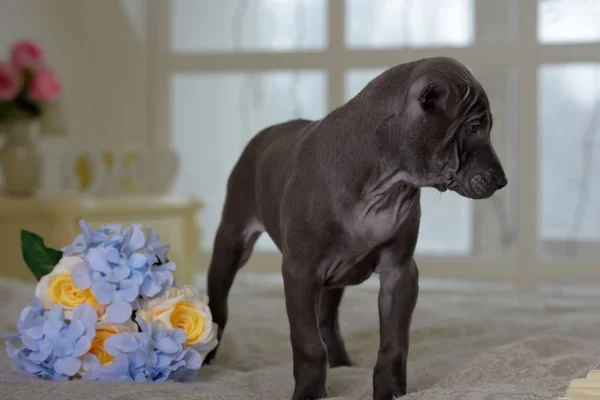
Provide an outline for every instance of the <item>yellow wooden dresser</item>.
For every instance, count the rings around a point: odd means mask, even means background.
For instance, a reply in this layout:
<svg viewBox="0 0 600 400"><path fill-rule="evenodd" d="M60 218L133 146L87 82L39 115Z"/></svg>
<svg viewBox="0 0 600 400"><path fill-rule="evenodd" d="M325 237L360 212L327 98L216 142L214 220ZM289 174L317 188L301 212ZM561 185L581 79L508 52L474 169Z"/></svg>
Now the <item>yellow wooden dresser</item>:
<svg viewBox="0 0 600 400"><path fill-rule="evenodd" d="M29 280L34 279L22 259L20 247L20 230L25 229L37 233L44 238L47 245L59 249L70 242L80 233L78 222L83 217L94 229L106 224L120 224L124 226L137 222L150 226L158 232L163 243L170 245L169 260L175 262L177 266L175 277L177 284L192 284L199 257L200 232L195 223L197 214L203 206L197 199L172 196L158 197L142 197L96 198L77 196L78 197L17 199L0 197L0 277L11 277Z"/></svg>

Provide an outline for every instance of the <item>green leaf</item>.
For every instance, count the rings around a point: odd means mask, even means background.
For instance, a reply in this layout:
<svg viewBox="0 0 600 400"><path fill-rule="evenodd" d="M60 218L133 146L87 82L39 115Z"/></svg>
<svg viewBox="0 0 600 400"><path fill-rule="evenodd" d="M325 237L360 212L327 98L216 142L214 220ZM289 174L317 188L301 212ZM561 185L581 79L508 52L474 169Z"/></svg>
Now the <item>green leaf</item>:
<svg viewBox="0 0 600 400"><path fill-rule="evenodd" d="M22 255L25 262L38 281L39 281L41 277L51 272L62 257L62 252L58 250L46 247L44 243L44 239L35 233L24 230L21 230L21 245Z"/></svg>

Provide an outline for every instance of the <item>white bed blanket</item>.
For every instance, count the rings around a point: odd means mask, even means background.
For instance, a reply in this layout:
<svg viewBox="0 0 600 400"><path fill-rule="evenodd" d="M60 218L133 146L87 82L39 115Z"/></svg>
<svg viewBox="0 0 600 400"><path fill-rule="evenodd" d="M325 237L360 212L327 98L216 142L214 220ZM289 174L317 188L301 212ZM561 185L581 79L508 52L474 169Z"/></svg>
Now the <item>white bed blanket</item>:
<svg viewBox="0 0 600 400"><path fill-rule="evenodd" d="M556 399L563 394L570 380L584 376L591 369L600 365L600 303L597 298L542 297L528 298L484 289L470 293L422 288L413 323L409 361L409 394L405 399L450 400L488 399L493 400L535 400ZM5 350L0 354L0 399L47 400L67 399L104 400L205 399L209 400L290 399L293 387L288 327L279 279L249 277L242 274L236 282L230 301L230 320L216 364L201 369L198 381L189 383L141 384L121 384L82 382L48 382L24 377L12 372ZM341 312L341 330L356 367L330 370L328 374L328 390L333 398L355 400L372 398L372 371L378 346L377 291L372 285L347 289ZM32 285L4 279L0 283L0 333L13 331L17 315L33 292Z"/></svg>

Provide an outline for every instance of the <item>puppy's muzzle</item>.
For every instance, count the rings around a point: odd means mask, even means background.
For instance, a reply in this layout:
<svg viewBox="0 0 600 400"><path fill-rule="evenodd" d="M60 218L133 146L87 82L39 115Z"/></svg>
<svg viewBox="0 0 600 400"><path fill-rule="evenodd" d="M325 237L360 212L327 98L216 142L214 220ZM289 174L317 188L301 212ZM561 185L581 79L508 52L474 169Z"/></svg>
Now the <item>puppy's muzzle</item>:
<svg viewBox="0 0 600 400"><path fill-rule="evenodd" d="M498 166L494 166L472 176L469 180L469 185L474 198L487 198L494 194L498 190L504 188L508 183L506 175L502 168Z"/></svg>

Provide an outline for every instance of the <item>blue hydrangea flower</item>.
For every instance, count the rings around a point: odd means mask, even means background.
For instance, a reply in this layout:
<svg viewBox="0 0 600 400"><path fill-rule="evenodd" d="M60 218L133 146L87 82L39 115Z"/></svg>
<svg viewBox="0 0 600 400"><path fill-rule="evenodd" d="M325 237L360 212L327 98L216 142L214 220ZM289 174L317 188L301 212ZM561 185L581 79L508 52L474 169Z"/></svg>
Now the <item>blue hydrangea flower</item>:
<svg viewBox="0 0 600 400"><path fill-rule="evenodd" d="M77 236L72 243L62 248L63 255L68 256L79 255L89 248L103 244L111 241L111 237L113 232L111 227L94 231L90 227L85 220L80 220L79 225L82 233Z"/></svg>
<svg viewBox="0 0 600 400"><path fill-rule="evenodd" d="M178 329L168 332L160 322L152 324L145 320L138 317L136 321L140 327L141 331L137 333L126 333L113 335L106 340L104 344L106 351L115 357L109 365L102 365L93 353L85 356L83 367L86 372L82 375L84 379L104 381L120 380L142 382L163 382L169 379L174 380L187 380L193 377L202 364L202 358L198 352L191 348L183 348L186 336L182 330Z"/></svg>
<svg viewBox="0 0 600 400"><path fill-rule="evenodd" d="M151 299L158 296L174 283L173 271L175 270L175 263L169 262L164 264L144 265L140 267L134 262L126 262L114 251L104 248L89 249L83 256L85 263L76 266L73 270L72 275L73 281L79 288L84 290L91 287L94 294L101 304L112 304L112 296L114 291L123 290L133 293L134 287L138 287L138 291L145 299Z"/></svg>
<svg viewBox="0 0 600 400"><path fill-rule="evenodd" d="M162 264L167 263L167 254L170 248L168 245L163 246L161 242L160 238L157 232L148 227L144 227L146 235L146 242L144 248L144 254L147 260L148 265L153 265L157 263Z"/></svg>
<svg viewBox="0 0 600 400"><path fill-rule="evenodd" d="M135 279L140 285L143 280L143 268L147 266L148 264L146 257L141 251L143 250L146 244L146 241L140 225L138 224L134 224L126 229L123 234L123 239L120 254L121 258L119 262L119 268L126 268L129 272L130 279Z"/></svg>
<svg viewBox="0 0 600 400"><path fill-rule="evenodd" d="M90 282L94 282L100 280L105 280L113 283L117 283L127 279L135 281L139 287L144 278L145 268L147 266L146 257L139 251L143 248L145 240L140 226L135 224L125 230L122 234L121 240L115 242L111 245L90 249L82 255L89 267L82 266L86 271ZM76 273L83 273L81 270Z"/></svg>
<svg viewBox="0 0 600 400"><path fill-rule="evenodd" d="M108 261L106 257L110 257L110 252L105 249L97 248L91 248L82 256L85 262L74 267L72 273L72 279L76 286L83 290L90 288L99 303L107 306L106 315L109 321L117 323L122 323L129 319L136 304L139 293L139 288L143 278L140 272L140 279L134 280L129 278L130 274L129 267L125 270Z"/></svg>
<svg viewBox="0 0 600 400"><path fill-rule="evenodd" d="M135 282L131 280L125 280L117 284L104 281L98 281L92 285L92 292L95 296L100 304L108 305L106 312L107 319L112 322L118 323L122 323L130 319L139 294L139 285Z"/></svg>
<svg viewBox="0 0 600 400"><path fill-rule="evenodd" d="M76 286L83 290L90 288L100 304L107 305L107 318L112 322L121 323L130 318L132 311L137 309L139 295L149 300L160 295L174 283L173 273L175 264L167 262L168 246L162 246L158 234L148 227L142 228L141 224L134 224L122 231L120 226L116 225L105 226L96 231L92 231L85 221L81 221L82 233L70 247L70 251L81 251L81 256L85 262L73 268L72 279Z"/></svg>
<svg viewBox="0 0 600 400"><path fill-rule="evenodd" d="M156 264L147 268L142 285L140 289L140 293L144 298L149 299L162 295L166 289L174 284L173 271L176 269L175 264L171 262L168 262L164 264Z"/></svg>
<svg viewBox="0 0 600 400"><path fill-rule="evenodd" d="M122 238L123 233L121 229L121 224L110 224L102 226L97 231L107 237L103 243L110 244L119 242Z"/></svg>
<svg viewBox="0 0 600 400"><path fill-rule="evenodd" d="M146 234L146 242L144 248L144 254L147 260L147 267L145 271L143 282L140 291L141 295L146 299L151 299L162 294L170 286L174 284L173 272L175 269L175 264L168 262L167 255L170 246L163 246L157 232L148 227L143 227Z"/></svg>
<svg viewBox="0 0 600 400"><path fill-rule="evenodd" d="M134 224L118 235L120 240L101 247L88 249L82 256L85 262L73 269L73 281L79 288L84 289L90 288L100 304L109 305L106 311L107 319L120 324L130 318L137 301L142 284L148 271L146 257L141 253L146 241L140 224Z"/></svg>
<svg viewBox="0 0 600 400"><path fill-rule="evenodd" d="M74 309L71 321L67 324L63 317L61 308L58 304L50 310L43 310L39 301L33 300L31 306L26 307L21 314L18 324L18 333L9 336L6 345L8 354L16 368L27 375L44 379L66 380L75 375L80 371L82 364L81 357L90 350L92 340L95 336L96 311L88 304L79 305Z"/></svg>
<svg viewBox="0 0 600 400"><path fill-rule="evenodd" d="M45 321L44 314L46 310L44 310L41 301L38 297L32 296L30 300L31 305L24 308L21 313L19 319L17 323L17 327L19 332L29 329L37 327L43 325L44 321Z"/></svg>
<svg viewBox="0 0 600 400"><path fill-rule="evenodd" d="M107 238L102 244L95 247L86 249L82 256L88 266L83 265L75 272L82 285L89 287L94 282L101 280L117 283L127 279L135 280L140 285L143 280L143 268L147 265L146 258L140 251L145 246L145 239L140 224L134 224L121 233L119 226L108 226L99 230Z"/></svg>
<svg viewBox="0 0 600 400"><path fill-rule="evenodd" d="M118 251L112 247L100 247L89 249L81 255L85 262L74 267L72 274L74 281L76 278L78 282L74 282L82 289L89 288L94 282L105 281L115 283L125 280L129 275L129 268L120 268L120 263L121 259Z"/></svg>

